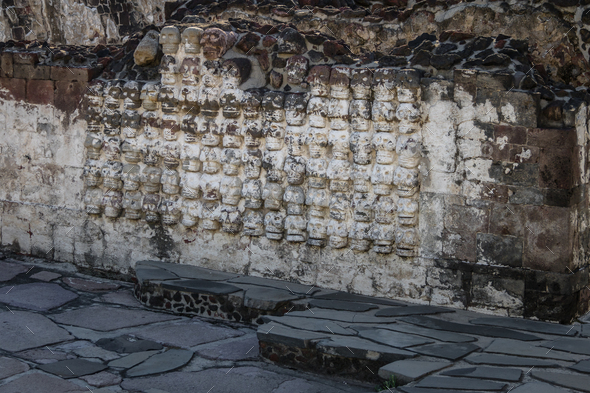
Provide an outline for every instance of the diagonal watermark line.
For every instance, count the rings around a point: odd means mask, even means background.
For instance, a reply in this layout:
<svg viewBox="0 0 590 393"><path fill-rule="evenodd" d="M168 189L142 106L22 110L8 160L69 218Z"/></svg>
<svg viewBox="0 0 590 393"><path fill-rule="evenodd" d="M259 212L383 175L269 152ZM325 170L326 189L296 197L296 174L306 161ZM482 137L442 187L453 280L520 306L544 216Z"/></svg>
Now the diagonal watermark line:
<svg viewBox="0 0 590 393"><path fill-rule="evenodd" d="M28 273L36 266L33 266L24 274L26 275L30 274Z"/></svg>
<svg viewBox="0 0 590 393"><path fill-rule="evenodd" d="M367 366L366 367L371 373L371 374L375 375L374 374L371 369Z"/></svg>
<svg viewBox="0 0 590 393"><path fill-rule="evenodd" d="M268 334L274 327L274 324L273 326L264 334Z"/></svg>
<svg viewBox="0 0 590 393"><path fill-rule="evenodd" d="M213 389L215 385L214 385L206 392L208 393Z"/></svg>
<svg viewBox="0 0 590 393"><path fill-rule="evenodd" d="M295 294L287 285L286 287L291 293L291 294L295 295Z"/></svg>
<svg viewBox="0 0 590 393"><path fill-rule="evenodd" d="M291 309L288 310L284 315L288 314L295 306L292 306Z"/></svg>
<svg viewBox="0 0 590 393"><path fill-rule="evenodd" d="M306 293L307 294L316 287L312 286Z"/></svg>
<svg viewBox="0 0 590 393"><path fill-rule="evenodd" d="M52 354L56 354L47 346L46 347Z"/></svg>
<svg viewBox="0 0 590 393"><path fill-rule="evenodd" d="M34 332L27 326L26 327L34 336Z"/></svg>
<svg viewBox="0 0 590 393"><path fill-rule="evenodd" d="M14 313L7 305L6 307L13 315Z"/></svg>
<svg viewBox="0 0 590 393"><path fill-rule="evenodd" d="M253 346L245 353L248 354L253 348L254 350L255 346Z"/></svg>
<svg viewBox="0 0 590 393"><path fill-rule="evenodd" d="M336 334L329 328L326 324L326 328L333 334Z"/></svg>
<svg viewBox="0 0 590 393"><path fill-rule="evenodd" d="M87 386L86 387L91 393L95 393Z"/></svg>
<svg viewBox="0 0 590 393"><path fill-rule="evenodd" d="M345 346L350 352L354 354L354 352L347 346Z"/></svg>
<svg viewBox="0 0 590 393"><path fill-rule="evenodd" d="M5 295L9 293L14 287L13 285L8 291L8 292L5 293Z"/></svg>
<svg viewBox="0 0 590 393"><path fill-rule="evenodd" d="M233 365L225 374L227 375L234 367Z"/></svg>
<svg viewBox="0 0 590 393"><path fill-rule="evenodd" d="M554 346L550 348L546 353L547 355L554 347Z"/></svg>
<svg viewBox="0 0 590 393"><path fill-rule="evenodd" d="M65 366L73 375L74 373L68 366Z"/></svg>
<svg viewBox="0 0 590 393"><path fill-rule="evenodd" d="M315 313L313 313L313 312L306 304L306 307L311 313L315 315Z"/></svg>
<svg viewBox="0 0 590 393"><path fill-rule="evenodd" d="M526 371L528 372L524 374L526 375L536 366L532 366L534 367L530 367L532 368L528 370L530 371Z"/></svg>

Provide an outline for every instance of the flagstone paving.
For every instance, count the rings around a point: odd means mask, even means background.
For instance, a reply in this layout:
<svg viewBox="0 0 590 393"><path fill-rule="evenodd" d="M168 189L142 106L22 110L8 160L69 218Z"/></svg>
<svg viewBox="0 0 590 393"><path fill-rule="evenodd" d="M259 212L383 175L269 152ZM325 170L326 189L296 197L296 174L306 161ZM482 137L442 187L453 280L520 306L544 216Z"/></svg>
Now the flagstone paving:
<svg viewBox="0 0 590 393"><path fill-rule="evenodd" d="M416 304L322 289L301 284L215 271L196 267L145 260L136 264L137 284L79 275L69 265L62 269L58 263L48 268L40 268L31 258L0 260L0 349L0 393L77 393L91 391L95 393L127 392L131 393L224 392L281 393L368 393L391 377L396 378L398 386L389 390L410 393L467 393L471 392L536 393L590 392L590 342L587 315L572 325L491 316L423 304Z"/></svg>

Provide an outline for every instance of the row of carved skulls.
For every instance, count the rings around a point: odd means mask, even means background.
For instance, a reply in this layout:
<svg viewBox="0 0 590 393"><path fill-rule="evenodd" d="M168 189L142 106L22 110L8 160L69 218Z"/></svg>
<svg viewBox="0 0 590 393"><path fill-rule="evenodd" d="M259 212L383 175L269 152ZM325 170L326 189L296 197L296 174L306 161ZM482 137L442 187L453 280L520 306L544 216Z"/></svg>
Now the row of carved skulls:
<svg viewBox="0 0 590 393"><path fill-rule="evenodd" d="M162 197L158 194L143 194L138 191L128 191L124 193L111 190L104 193L100 188L88 189L85 199L87 214L99 215L104 211L105 216L111 218L119 217L124 210L127 219L137 220L143 217L148 222L156 222L161 219L164 224L171 225L179 223L187 227L195 227L200 221L202 229L216 231L221 226L224 232L236 234L243 230L242 234L246 236L261 236L265 234L268 239L281 240L286 234L286 240L292 242L305 242L314 246L324 246L328 244L334 248L347 247L349 238L351 238L351 248L357 251L367 251L373 241L373 251L383 253L391 253L395 242L398 251L412 256L419 241L415 226L395 225L389 217L389 212L376 216L375 222L338 220L339 217L327 219L318 215L311 215L307 218L300 214L292 214L283 209L269 211L265 215L261 210L248 209L242 213L236 206L173 196ZM387 200L377 205L383 210L383 204L386 208L393 203ZM415 215L415 211L408 210L410 215ZM335 209L336 216L340 211Z"/></svg>

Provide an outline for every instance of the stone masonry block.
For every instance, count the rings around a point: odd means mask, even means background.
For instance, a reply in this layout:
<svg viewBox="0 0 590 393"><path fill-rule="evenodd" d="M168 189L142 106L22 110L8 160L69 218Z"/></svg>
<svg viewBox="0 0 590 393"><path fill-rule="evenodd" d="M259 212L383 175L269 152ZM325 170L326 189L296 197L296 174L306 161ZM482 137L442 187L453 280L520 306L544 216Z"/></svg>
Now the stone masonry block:
<svg viewBox="0 0 590 393"><path fill-rule="evenodd" d="M56 81L60 80L69 81L80 81L87 82L98 76L101 70L97 67L93 68L71 67L59 66L51 66L51 79Z"/></svg>
<svg viewBox="0 0 590 393"><path fill-rule="evenodd" d="M525 281L526 289L536 291L564 295L569 295L584 289L589 282L587 269L582 269L572 273L560 273L546 272L535 270L526 271Z"/></svg>
<svg viewBox="0 0 590 393"><path fill-rule="evenodd" d="M444 221L445 225L445 230L443 233L443 255L446 257L472 261L476 261L476 234L479 232L487 232L489 217L489 210L466 206L450 205L447 209Z"/></svg>
<svg viewBox="0 0 590 393"><path fill-rule="evenodd" d="M5 78L12 78L13 76L13 58L12 53L7 52L3 52L0 56L0 77Z"/></svg>
<svg viewBox="0 0 590 393"><path fill-rule="evenodd" d="M476 88L481 89L499 90L501 91L508 90L514 86L514 78L511 74L494 72L478 71L476 79Z"/></svg>
<svg viewBox="0 0 590 393"><path fill-rule="evenodd" d="M87 84L86 82L74 81L56 81L55 84L56 87L55 92L55 107L69 113L73 112L81 103Z"/></svg>
<svg viewBox="0 0 590 393"><path fill-rule="evenodd" d="M558 147L564 149L571 148L576 145L577 138L575 129L553 129L531 128L527 130L527 145L541 147L539 148L554 147Z"/></svg>
<svg viewBox="0 0 590 393"><path fill-rule="evenodd" d="M499 144L526 144L527 138L527 128L523 127L516 127L505 125L496 125L494 131L494 141Z"/></svg>
<svg viewBox="0 0 590 393"><path fill-rule="evenodd" d="M54 101L54 82L50 80L27 80L27 103L38 104L53 105Z"/></svg>
<svg viewBox="0 0 590 393"><path fill-rule="evenodd" d="M551 188L568 189L572 187L573 183L573 177L574 159L572 149L565 149L557 147L548 147L541 149L539 164L539 186L542 188Z"/></svg>
<svg viewBox="0 0 590 393"><path fill-rule="evenodd" d="M25 100L26 96L26 79L8 78L0 78L0 98L7 100Z"/></svg>
<svg viewBox="0 0 590 393"><path fill-rule="evenodd" d="M14 72L14 78L35 79L50 79L50 73L51 67L43 65L38 65L22 64L15 67Z"/></svg>
<svg viewBox="0 0 590 393"><path fill-rule="evenodd" d="M540 94L536 93L530 94L530 93L511 91L500 93L500 106L499 110L500 114L500 121L506 123L513 125L529 127L537 127L537 121L540 109Z"/></svg>
<svg viewBox="0 0 590 393"><path fill-rule="evenodd" d="M570 269L574 269L572 258L573 237L572 230L570 226L570 210L567 208L544 206L524 206L525 217L524 238L525 237L523 267L537 270L562 273L570 273Z"/></svg>
<svg viewBox="0 0 590 393"><path fill-rule="evenodd" d="M495 179L499 182L506 185L510 185L534 187L538 185L539 168L539 164L525 164L502 162L500 163L494 163L489 170L489 177Z"/></svg>
<svg viewBox="0 0 590 393"><path fill-rule="evenodd" d="M519 237L523 237L525 228L525 220L524 222L525 214L524 207L520 205L502 204L492 204L490 211L490 220L489 233L503 236L507 235Z"/></svg>
<svg viewBox="0 0 590 393"><path fill-rule="evenodd" d="M510 236L500 236L492 234L478 233L477 236L477 258L478 262L496 265L506 265L514 267L522 267L523 246L523 242L522 238Z"/></svg>

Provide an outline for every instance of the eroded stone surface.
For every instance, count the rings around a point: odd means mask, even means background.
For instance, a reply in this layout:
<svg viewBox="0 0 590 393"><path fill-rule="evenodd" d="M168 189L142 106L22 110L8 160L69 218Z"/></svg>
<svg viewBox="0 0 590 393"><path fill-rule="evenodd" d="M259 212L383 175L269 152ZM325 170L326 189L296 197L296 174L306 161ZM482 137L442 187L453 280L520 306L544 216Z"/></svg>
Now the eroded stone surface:
<svg viewBox="0 0 590 393"><path fill-rule="evenodd" d="M59 307L77 298L78 294L64 289L59 285L51 283L32 283L0 288L0 301L13 306L38 311L45 311Z"/></svg>
<svg viewBox="0 0 590 393"><path fill-rule="evenodd" d="M4 357L0 357L0 380L7 378L14 375L19 374L28 370L29 370L29 366L25 363L11 358Z"/></svg>
<svg viewBox="0 0 590 393"><path fill-rule="evenodd" d="M409 350L425 355L443 358L451 360L456 360L476 350L480 349L480 347L474 344L468 343L455 343L453 344L434 344L421 346L417 347L409 348Z"/></svg>
<svg viewBox="0 0 590 393"><path fill-rule="evenodd" d="M96 345L110 351L114 351L120 353L131 353L162 349L162 345L154 341L139 339L133 336L126 335L113 338L103 338L96 341Z"/></svg>
<svg viewBox="0 0 590 393"><path fill-rule="evenodd" d="M107 368L107 366L103 364L82 359L69 359L39 366L39 369L63 378L73 378L96 373L101 371Z"/></svg>
<svg viewBox="0 0 590 393"><path fill-rule="evenodd" d="M401 360L385 365L379 369L379 376L385 380L389 380L391 376L395 376L396 380L400 384L406 384L414 381L434 372L449 366L451 362L431 361L424 361L416 359L411 359L409 360Z"/></svg>
<svg viewBox="0 0 590 393"><path fill-rule="evenodd" d="M31 275L31 278L42 281L49 282L54 280L62 276L61 274L53 272L47 271L42 271Z"/></svg>
<svg viewBox="0 0 590 393"><path fill-rule="evenodd" d="M17 379L6 384L7 385L0 386L0 393L48 393L52 392L75 393L80 393L84 391L83 388L75 384L53 376L38 372L34 372L22 376Z"/></svg>
<svg viewBox="0 0 590 393"><path fill-rule="evenodd" d="M364 329L359 331L359 336L381 344L383 344L399 348L404 348L431 343L434 341L408 334L396 332L384 329L375 329L371 328L369 329Z"/></svg>
<svg viewBox="0 0 590 393"><path fill-rule="evenodd" d="M551 348L555 350L590 356L590 340L583 338L564 338L544 343L540 346Z"/></svg>
<svg viewBox="0 0 590 393"><path fill-rule="evenodd" d="M343 301L335 300L313 299L308 303L312 307L353 312L362 312L377 308L377 306L375 305L364 303L359 303Z"/></svg>
<svg viewBox="0 0 590 393"><path fill-rule="evenodd" d="M445 389L473 390L486 391L498 391L503 389L507 385L504 383L482 380L476 380L467 378L453 377L429 376L419 381L415 386L417 387Z"/></svg>
<svg viewBox="0 0 590 393"><path fill-rule="evenodd" d="M421 315L443 313L454 312L453 310L430 306L409 306L402 308L389 308L381 309L375 313L375 316L382 317L392 317L414 315Z"/></svg>
<svg viewBox="0 0 590 393"><path fill-rule="evenodd" d="M117 289L121 286L115 283L85 279L74 277L65 277L62 281L71 287L78 290L94 292L99 291L108 291Z"/></svg>
<svg viewBox="0 0 590 393"><path fill-rule="evenodd" d="M505 366L524 367L528 366L543 367L558 367L557 363L551 361L527 357L514 356L483 353L479 354L472 354L465 358L466 361L473 364L485 364L501 366Z"/></svg>
<svg viewBox="0 0 590 393"><path fill-rule="evenodd" d="M585 361L581 361L570 367L571 368L577 371L586 373L590 374L590 360L583 360Z"/></svg>
<svg viewBox="0 0 590 393"><path fill-rule="evenodd" d="M479 366L480 367L458 368L442 372L441 375L486 379L490 379L513 382L519 381L522 374L522 370L516 369L491 367Z"/></svg>
<svg viewBox="0 0 590 393"><path fill-rule="evenodd" d="M142 362L159 351L154 350L149 351L137 352L131 354L112 361L108 363L108 367L123 368L130 368Z"/></svg>
<svg viewBox="0 0 590 393"><path fill-rule="evenodd" d="M568 388L586 392L590 392L590 384L588 384L588 376L586 375L555 372L546 371L538 370L533 370L532 374L534 378L553 384L562 386Z"/></svg>
<svg viewBox="0 0 590 393"><path fill-rule="evenodd" d="M26 349L30 349L73 339L73 336L46 317L35 313L19 311L14 311L13 313L9 312L0 313L0 328L2 332L2 340L0 340L0 349L12 352L22 351Z"/></svg>
<svg viewBox="0 0 590 393"><path fill-rule="evenodd" d="M208 294L223 295L239 291L240 289L232 285L222 283L212 282L200 279L188 279L184 280L172 280L163 282L162 285L164 288L181 291Z"/></svg>
<svg viewBox="0 0 590 393"><path fill-rule="evenodd" d="M51 316L58 323L86 328L101 331L110 331L122 328L170 320L179 319L175 316L162 314L141 310L130 310L119 308L100 306L91 307L67 311L63 313Z"/></svg>
<svg viewBox="0 0 590 393"><path fill-rule="evenodd" d="M351 357L361 359L365 359L385 361L391 362L416 356L414 353L399 349L377 344L361 338L355 337L347 337L338 336L332 337L328 340L322 340L317 343L318 352L347 357Z"/></svg>
<svg viewBox="0 0 590 393"><path fill-rule="evenodd" d="M478 325L496 326L501 327L516 329L529 332L533 332L546 334L565 335L573 336L578 332L578 328L563 325L523 319L496 317L487 317L483 318L478 318L470 320L470 323Z"/></svg>
<svg viewBox="0 0 590 393"><path fill-rule="evenodd" d="M122 380L120 376L107 372L100 372L95 374L91 375L82 376L81 379L87 382L91 386L99 387L118 385Z"/></svg>
<svg viewBox="0 0 590 393"><path fill-rule="evenodd" d="M185 348L189 348L199 344L215 341L227 338L240 336L245 334L241 331L220 326L214 327L204 322L198 320L194 320L189 322L177 323L160 325L142 328L135 331L136 336L144 339L151 340L171 346Z"/></svg>
<svg viewBox="0 0 590 393"><path fill-rule="evenodd" d="M19 274L23 273L29 270L29 267L23 265L11 263L0 261L0 282L8 281L12 279Z"/></svg>
<svg viewBox="0 0 590 393"><path fill-rule="evenodd" d="M258 357L259 353L259 343L255 334L248 334L238 339L210 345L205 348L197 350L198 355L207 359L218 360L233 360L231 361L254 359Z"/></svg>
<svg viewBox="0 0 590 393"><path fill-rule="evenodd" d="M179 349L170 349L168 351L158 354L152 356L143 362L132 368L127 371L126 375L130 377L136 377L153 374L156 374L174 370L183 366L189 362L193 355L193 352Z"/></svg>
<svg viewBox="0 0 590 393"><path fill-rule="evenodd" d="M495 339L489 346L485 348L485 352L495 353L518 356L526 355L531 357L545 359L570 360L575 360L575 357L562 352L558 350L551 350L549 351L545 348L532 345L529 343L525 343L514 340L502 339Z"/></svg>
<svg viewBox="0 0 590 393"><path fill-rule="evenodd" d="M512 390L513 392L518 393L565 393L568 391L566 390L546 383L533 381L529 382L523 384Z"/></svg>

